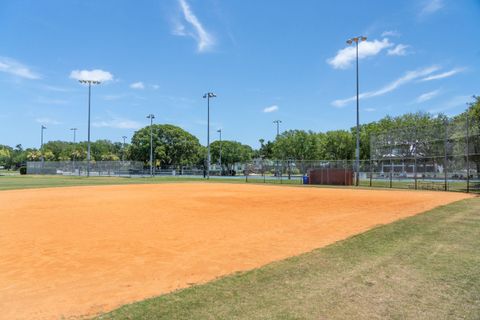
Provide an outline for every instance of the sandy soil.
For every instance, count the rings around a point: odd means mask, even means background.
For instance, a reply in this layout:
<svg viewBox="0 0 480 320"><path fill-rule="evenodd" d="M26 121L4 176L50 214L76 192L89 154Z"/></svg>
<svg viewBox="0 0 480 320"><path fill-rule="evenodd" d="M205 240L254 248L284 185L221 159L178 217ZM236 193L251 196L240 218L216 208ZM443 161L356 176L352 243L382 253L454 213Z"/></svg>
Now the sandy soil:
<svg viewBox="0 0 480 320"><path fill-rule="evenodd" d="M0 319L52 319L67 318L104 312L124 304L210 280L235 271L255 268L270 262L309 251L374 227L445 204L468 197L460 193L362 190L227 184L180 183L175 184L77 187L5 191L0 192Z"/></svg>

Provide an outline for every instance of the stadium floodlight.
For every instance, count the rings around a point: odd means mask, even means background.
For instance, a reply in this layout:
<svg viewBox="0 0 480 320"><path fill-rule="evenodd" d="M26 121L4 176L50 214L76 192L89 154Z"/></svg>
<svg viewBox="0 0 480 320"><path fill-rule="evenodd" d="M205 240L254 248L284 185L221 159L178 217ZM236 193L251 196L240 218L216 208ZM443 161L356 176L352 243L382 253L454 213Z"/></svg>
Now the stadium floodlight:
<svg viewBox="0 0 480 320"><path fill-rule="evenodd" d="M122 136L123 141L122 152L122 162L124 161L125 149L125 145L127 137L128 136Z"/></svg>
<svg viewBox="0 0 480 320"><path fill-rule="evenodd" d="M359 52L358 50L359 42L366 41L367 37L363 36L359 36L347 40L347 44L352 45L350 44L355 43L356 51L356 145L355 156L356 158L355 167L356 176L355 183L357 187L359 185L360 157L360 139L359 116L359 69L358 56Z"/></svg>
<svg viewBox="0 0 480 320"><path fill-rule="evenodd" d="M273 123L276 124L277 134L277 138L279 135L279 127L281 122L282 124L282 121L280 120L274 120Z"/></svg>
<svg viewBox="0 0 480 320"><path fill-rule="evenodd" d="M87 156L87 177L91 176L90 175L90 169L91 151L90 126L91 120L90 122L91 116L90 117L91 111L91 85L97 85L101 83L100 81L83 79L78 81L83 84L88 84L88 129Z"/></svg>
<svg viewBox="0 0 480 320"><path fill-rule="evenodd" d="M43 150L44 130L48 128L44 125L41 125L41 147L40 145L41 158L42 164L44 161Z"/></svg>
<svg viewBox="0 0 480 320"><path fill-rule="evenodd" d="M153 173L153 119L155 119L155 117L153 114L149 114L146 118L150 119L150 174L152 178L154 174Z"/></svg>
<svg viewBox="0 0 480 320"><path fill-rule="evenodd" d="M75 173L75 165L76 157L75 150L72 155L72 161L73 173ZM75 128L70 128L71 131L73 131L73 141L74 147L75 149L76 137L76 131L79 129Z"/></svg>
<svg viewBox="0 0 480 320"><path fill-rule="evenodd" d="M210 98L214 98L218 96L214 93L210 92L203 94L203 98L207 99L207 179L211 178L210 177L210 163L211 159L210 150L210 109L209 104Z"/></svg>
<svg viewBox="0 0 480 320"><path fill-rule="evenodd" d="M219 134L220 149L219 150L219 163L221 171L221 176L223 171L222 164L222 129L218 129L217 131Z"/></svg>

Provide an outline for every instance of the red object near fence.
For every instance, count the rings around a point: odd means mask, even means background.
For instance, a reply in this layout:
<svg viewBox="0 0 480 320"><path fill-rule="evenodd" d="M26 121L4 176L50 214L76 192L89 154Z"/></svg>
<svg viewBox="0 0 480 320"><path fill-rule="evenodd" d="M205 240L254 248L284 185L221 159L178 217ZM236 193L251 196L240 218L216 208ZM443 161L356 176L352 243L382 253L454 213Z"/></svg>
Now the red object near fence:
<svg viewBox="0 0 480 320"><path fill-rule="evenodd" d="M342 185L349 186L353 185L353 180L354 174L353 170L349 169L335 168L326 168L322 169L311 169L309 172L309 183L312 184L335 185Z"/></svg>

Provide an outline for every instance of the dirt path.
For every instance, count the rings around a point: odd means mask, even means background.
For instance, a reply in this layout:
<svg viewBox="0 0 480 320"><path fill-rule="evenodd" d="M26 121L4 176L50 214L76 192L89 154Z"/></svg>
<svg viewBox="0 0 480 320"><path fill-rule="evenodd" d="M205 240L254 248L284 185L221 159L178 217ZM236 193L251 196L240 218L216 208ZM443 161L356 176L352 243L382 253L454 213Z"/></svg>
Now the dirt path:
<svg viewBox="0 0 480 320"><path fill-rule="evenodd" d="M120 305L164 293L196 283L204 282L235 271L249 269L323 246L371 228L445 204L468 197L459 193L362 190L227 184L180 183L175 184L103 186L4 191L0 193L0 319L59 319L107 311Z"/></svg>

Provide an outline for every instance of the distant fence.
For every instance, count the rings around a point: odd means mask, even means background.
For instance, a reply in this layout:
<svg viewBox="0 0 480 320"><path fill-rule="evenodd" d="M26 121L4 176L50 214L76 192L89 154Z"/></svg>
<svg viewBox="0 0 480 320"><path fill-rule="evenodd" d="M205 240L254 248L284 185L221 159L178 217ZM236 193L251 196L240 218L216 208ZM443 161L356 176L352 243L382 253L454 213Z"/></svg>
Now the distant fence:
<svg viewBox="0 0 480 320"><path fill-rule="evenodd" d="M52 175L62 175L85 176L87 175L88 165L88 161L40 161L38 162L27 162L27 174ZM92 161L90 164L90 176L120 176L145 175L144 162L129 161Z"/></svg>
<svg viewBox="0 0 480 320"><path fill-rule="evenodd" d="M476 159L459 159L449 156L445 162L445 157L388 159L369 160L360 162L359 185L363 187L400 188L409 189L471 192L480 192L480 171ZM303 184L305 176L309 176L313 172L321 172L320 180L313 178L312 183L327 184L333 184L331 178L336 174L337 178L342 176L346 179L334 184L351 185L355 183L353 175L355 168L355 160L320 160L312 161L290 160L266 160L258 159L245 163L238 163L222 170L218 165L213 165L210 171L210 176L214 179L242 179L246 182L288 184ZM91 163L90 176L150 176L150 170L143 162L123 161L99 161ZM87 162L52 162L27 162L27 174L52 174L85 176L87 172ZM157 168L153 171L156 176L194 177L201 178L207 173L203 167L185 166L183 167Z"/></svg>

